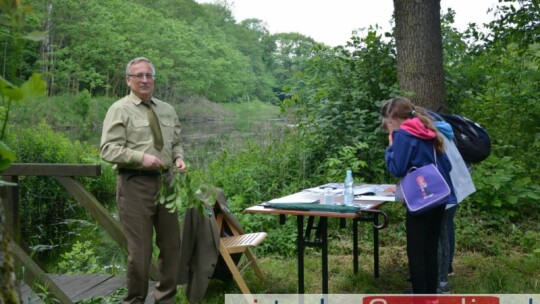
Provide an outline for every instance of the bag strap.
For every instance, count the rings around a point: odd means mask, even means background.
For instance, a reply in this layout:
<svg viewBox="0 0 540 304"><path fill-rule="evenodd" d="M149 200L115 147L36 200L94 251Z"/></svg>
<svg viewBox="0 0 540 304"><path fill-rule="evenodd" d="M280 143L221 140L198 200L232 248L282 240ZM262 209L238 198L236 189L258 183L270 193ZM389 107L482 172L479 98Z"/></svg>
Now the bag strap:
<svg viewBox="0 0 540 304"><path fill-rule="evenodd" d="M434 164L437 168L438 170L437 161L436 150L434 146L433 145L434 158L435 162ZM407 171L410 172L414 169L414 170L418 168L416 167L412 166L414 167L412 167Z"/></svg>
<svg viewBox="0 0 540 304"><path fill-rule="evenodd" d="M435 162L435 165L438 169L437 163L437 159L435 146L433 145L434 158Z"/></svg>

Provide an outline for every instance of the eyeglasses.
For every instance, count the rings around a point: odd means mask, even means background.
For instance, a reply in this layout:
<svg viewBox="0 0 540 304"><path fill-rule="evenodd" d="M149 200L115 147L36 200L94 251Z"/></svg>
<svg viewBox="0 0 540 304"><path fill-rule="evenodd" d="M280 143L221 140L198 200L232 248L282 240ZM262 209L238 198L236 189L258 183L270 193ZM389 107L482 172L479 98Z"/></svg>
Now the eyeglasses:
<svg viewBox="0 0 540 304"><path fill-rule="evenodd" d="M146 78L147 79L152 79L152 81L155 77L155 74L148 73L144 74L145 73L140 73L138 74L129 74L126 76L131 77L138 79L139 80L143 80L145 76Z"/></svg>

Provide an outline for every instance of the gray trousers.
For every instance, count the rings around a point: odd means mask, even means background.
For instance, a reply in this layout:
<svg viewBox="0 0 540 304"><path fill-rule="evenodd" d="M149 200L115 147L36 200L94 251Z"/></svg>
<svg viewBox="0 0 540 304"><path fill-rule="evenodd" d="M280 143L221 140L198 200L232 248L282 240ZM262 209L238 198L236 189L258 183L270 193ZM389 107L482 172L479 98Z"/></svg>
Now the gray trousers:
<svg viewBox="0 0 540 304"><path fill-rule="evenodd" d="M176 279L179 258L180 238L179 222L177 213L171 213L161 204L156 203L156 195L163 179L159 176L135 176L127 174L119 174L117 178L117 202L120 219L124 233L127 239L128 252L127 269L127 284L128 294L123 303L143 303L148 293L149 269L152 259L154 229L156 233L156 244L159 249L158 266L160 277L153 292L156 303L174 303L174 298L177 286Z"/></svg>
<svg viewBox="0 0 540 304"><path fill-rule="evenodd" d="M451 262L453 258L454 242L454 227L453 223L455 215L457 209L457 205L453 207L445 210L442 221L439 239L438 253L439 273L439 282L448 282L448 275Z"/></svg>

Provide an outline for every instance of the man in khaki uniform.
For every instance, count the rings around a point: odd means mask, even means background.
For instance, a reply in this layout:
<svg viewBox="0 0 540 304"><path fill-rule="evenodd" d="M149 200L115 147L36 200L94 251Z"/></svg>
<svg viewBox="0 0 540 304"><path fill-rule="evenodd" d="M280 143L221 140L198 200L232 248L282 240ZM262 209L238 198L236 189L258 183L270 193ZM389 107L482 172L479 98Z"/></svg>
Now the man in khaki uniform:
<svg viewBox="0 0 540 304"><path fill-rule="evenodd" d="M151 263L153 244L153 230L156 230L156 242L159 249L158 265L160 278L155 287L154 293L155 303L174 303L177 285L176 277L178 265L180 242L180 231L177 212L171 213L164 205L156 203L156 195L162 182L162 177L166 177L170 174L167 169L174 165L181 171L186 171L186 165L183 160L183 152L180 142L180 126L176 112L172 106L153 97L155 72L153 64L147 58L139 57L130 61L126 68L126 81L131 90L129 95L115 102L109 109L104 120L100 149L100 155L104 160L113 164L118 171L117 184L117 202L119 214L128 245L127 277L128 285L128 294L123 303L144 303L148 292L149 268Z"/></svg>

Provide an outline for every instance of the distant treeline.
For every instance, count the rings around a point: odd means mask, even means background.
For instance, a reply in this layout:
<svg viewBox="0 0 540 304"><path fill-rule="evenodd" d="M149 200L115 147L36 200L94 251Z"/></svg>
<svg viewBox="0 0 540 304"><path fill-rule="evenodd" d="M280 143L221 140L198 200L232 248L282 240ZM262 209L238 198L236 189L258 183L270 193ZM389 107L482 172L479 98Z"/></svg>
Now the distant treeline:
<svg viewBox="0 0 540 304"><path fill-rule="evenodd" d="M27 79L34 71L41 71L48 84L48 95L75 94L86 89L94 96L118 97L128 92L124 80L125 66L130 59L140 56L148 57L156 65L157 95L173 102L188 96L203 96L219 102L258 100L276 102L284 86L289 85L291 77L299 67L299 62L317 43L312 38L294 33L270 34L262 20L251 19L240 22L235 20L226 1L210 4L199 4L192 0L131 0L96 0L92 1L70 0L28 0L24 2L29 8L25 30L38 30L47 32L46 38L38 42L28 42L20 48L14 42L14 37L2 27L0 31L2 74L6 79ZM9 71L16 71L16 75L5 75Z"/></svg>

